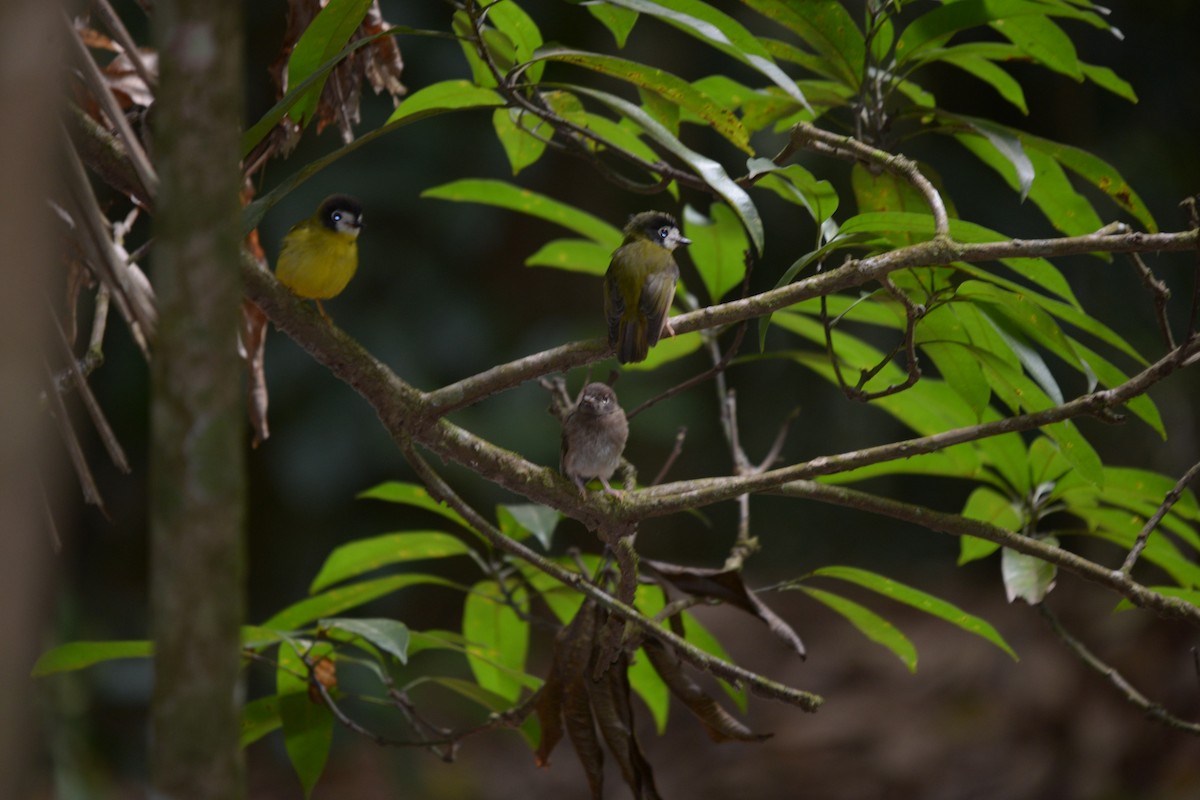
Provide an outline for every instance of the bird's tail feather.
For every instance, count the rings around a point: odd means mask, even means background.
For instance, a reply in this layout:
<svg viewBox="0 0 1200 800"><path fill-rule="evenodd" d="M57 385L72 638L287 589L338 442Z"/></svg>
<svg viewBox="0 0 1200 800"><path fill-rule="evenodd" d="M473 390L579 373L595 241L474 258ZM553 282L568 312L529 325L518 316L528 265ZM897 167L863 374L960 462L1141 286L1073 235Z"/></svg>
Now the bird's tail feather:
<svg viewBox="0 0 1200 800"><path fill-rule="evenodd" d="M620 324L617 337L617 356L619 363L636 363L646 359L649 348L644 320L630 320Z"/></svg>

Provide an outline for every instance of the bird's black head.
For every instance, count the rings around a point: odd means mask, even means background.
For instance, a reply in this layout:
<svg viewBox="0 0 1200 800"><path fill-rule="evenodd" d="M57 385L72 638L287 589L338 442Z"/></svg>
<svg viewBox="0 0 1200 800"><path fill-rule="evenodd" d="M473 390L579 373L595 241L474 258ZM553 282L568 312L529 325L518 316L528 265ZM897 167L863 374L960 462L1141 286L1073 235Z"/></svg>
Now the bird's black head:
<svg viewBox="0 0 1200 800"><path fill-rule="evenodd" d="M633 215L629 220L624 229L627 240L642 239L651 241L673 251L676 247L689 245L691 241L682 236L676 219L668 213L655 211L649 211Z"/></svg>
<svg viewBox="0 0 1200 800"><path fill-rule="evenodd" d="M324 226L340 233L358 234L364 226L362 205L358 200L350 196L341 194L337 194L327 197L322 203L318 212L319 219Z"/></svg>

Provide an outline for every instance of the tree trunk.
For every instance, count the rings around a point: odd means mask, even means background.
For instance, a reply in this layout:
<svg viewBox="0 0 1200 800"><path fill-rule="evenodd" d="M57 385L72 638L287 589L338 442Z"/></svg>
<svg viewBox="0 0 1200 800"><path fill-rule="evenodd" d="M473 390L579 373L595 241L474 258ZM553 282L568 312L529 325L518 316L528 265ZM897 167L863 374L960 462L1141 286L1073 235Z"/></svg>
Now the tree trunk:
<svg viewBox="0 0 1200 800"><path fill-rule="evenodd" d="M156 205L152 280L159 298L160 324L153 346L151 473L151 599L156 658L152 718L151 771L154 788L163 798L235 798L244 796L243 762L239 745L239 628L244 614L244 427L235 336L240 308L238 196L242 60L242 3L225 0L157 0L154 9L154 33L162 64L157 104L151 116L161 186Z"/></svg>

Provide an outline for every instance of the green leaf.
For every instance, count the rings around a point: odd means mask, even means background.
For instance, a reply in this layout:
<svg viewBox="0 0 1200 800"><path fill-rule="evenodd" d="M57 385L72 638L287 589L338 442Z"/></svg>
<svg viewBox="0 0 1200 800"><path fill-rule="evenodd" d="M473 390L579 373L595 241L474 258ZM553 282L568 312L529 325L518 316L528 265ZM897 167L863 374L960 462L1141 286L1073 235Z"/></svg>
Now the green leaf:
<svg viewBox="0 0 1200 800"><path fill-rule="evenodd" d="M834 227L825 225L838 208L839 200L837 193L829 181L816 179L808 170L797 164L778 167L768 159L748 159L747 166L748 176L752 179L767 172L765 177L757 180L757 186L771 190L787 201L801 205L805 208L816 223L828 234L823 238L828 239L836 232Z"/></svg>
<svg viewBox="0 0 1200 800"><path fill-rule="evenodd" d="M689 205L685 207L683 215L685 235L693 241L687 252L705 284L711 302L716 303L731 289L740 284L745 274L745 261L748 245L743 228L732 211L725 204L713 203L709 210L711 220Z"/></svg>
<svg viewBox="0 0 1200 800"><path fill-rule="evenodd" d="M474 108L501 106L505 103L500 95L492 89L480 87L467 80L447 80L427 86L413 93L402 102L385 122L385 126L404 120L414 121L450 111Z"/></svg>
<svg viewBox="0 0 1200 800"><path fill-rule="evenodd" d="M606 271L612 255L612 249L593 241L581 239L558 239L547 243L525 260L525 266L540 266L579 272L592 275L602 276Z"/></svg>
<svg viewBox="0 0 1200 800"><path fill-rule="evenodd" d="M341 612L407 587L415 585L429 584L462 590L459 585L438 576L415 574L404 574L354 583L307 598L292 604L262 623L263 627L284 631L295 630L319 618L337 615Z"/></svg>
<svg viewBox="0 0 1200 800"><path fill-rule="evenodd" d="M489 4L487 8L487 19L513 43L515 61L527 63L532 61L535 52L543 43L542 35L533 19L516 4L514 0L505 0ZM541 80L542 65L534 63L527 68L527 78L532 84Z"/></svg>
<svg viewBox="0 0 1200 800"><path fill-rule="evenodd" d="M1058 162L1039 151L1031 150L1025 152L1035 174L1027 195L1039 208L1050 223L1058 230L1068 236L1082 235L1094 232L1102 226L1102 222L1089 201L1076 191ZM1021 187L1011 161L998 152L988 140L972 135L963 134L954 137L965 147L1004 178L1014 190L1020 191Z"/></svg>
<svg viewBox="0 0 1200 800"><path fill-rule="evenodd" d="M1057 23L1044 14L1009 17L991 22L990 26L1046 67L1079 81L1083 80L1083 73L1073 42Z"/></svg>
<svg viewBox="0 0 1200 800"><path fill-rule="evenodd" d="M329 0L326 6L320 10L298 40L289 57L287 73L288 86L296 86L311 75L320 71L321 65L328 61L342 50L361 23L372 0ZM300 127L306 127L314 116L328 73L292 105L291 115Z"/></svg>
<svg viewBox="0 0 1200 800"><path fill-rule="evenodd" d="M733 58L749 66L767 77L797 102L811 110L806 99L793 80L775 63L770 54L754 35L732 17L699 0L672 0L668 6L649 0L606 0L611 4L625 7L635 11L657 17L690 35L706 42Z"/></svg>
<svg viewBox="0 0 1200 800"><path fill-rule="evenodd" d="M461 540L447 533L436 531L409 531L386 534L356 541L337 547L327 558L317 576L309 587L309 594L314 593L330 585L391 564L469 554L470 550Z"/></svg>
<svg viewBox="0 0 1200 800"><path fill-rule="evenodd" d="M606 248L610 253L621 245L622 235L619 229L592 215L548 197L502 181L482 179L462 179L422 191L421 198L429 197L457 202L477 202L520 212L556 223L589 238Z"/></svg>
<svg viewBox="0 0 1200 800"><path fill-rule="evenodd" d="M282 726L279 708L279 699L277 695L272 694L247 703L242 708L240 727L240 746L244 748Z"/></svg>
<svg viewBox="0 0 1200 800"><path fill-rule="evenodd" d="M795 587L847 619L853 626L869 639L891 650L911 672L916 672L917 656L915 647L908 638L885 619L860 604L835 594L811 587L800 585Z"/></svg>
<svg viewBox="0 0 1200 800"><path fill-rule="evenodd" d="M623 371L651 371L671 362L681 359L700 349L703 343L702 337L699 332L691 332L662 339L651 349L647 358L640 362L622 365Z"/></svg>
<svg viewBox="0 0 1200 800"><path fill-rule="evenodd" d="M761 217L750 196L730 177L719 163L686 147L665 128L640 108L614 95L582 87L572 87L572 91L590 96L631 119L663 146L687 163L703 180L733 208L744 224L757 253L762 254L764 243L764 232Z"/></svg>
<svg viewBox="0 0 1200 800"><path fill-rule="evenodd" d="M956 67L986 83L998 92L1002 98L1014 106L1025 115L1029 113L1023 90L1019 82L1006 71L987 59L967 53L954 52L954 47L940 52L936 60Z"/></svg>
<svg viewBox="0 0 1200 800"><path fill-rule="evenodd" d="M540 504L528 503L526 504L497 505L497 517L501 531L514 538L521 539L532 534L548 551L551 547L555 529L564 516L560 511Z"/></svg>
<svg viewBox="0 0 1200 800"><path fill-rule="evenodd" d="M104 661L129 658L147 658L153 656L153 643L145 640L133 640L129 641L76 641L63 644L53 648L40 656L31 672L32 677L41 677L52 674L79 670Z"/></svg>
<svg viewBox="0 0 1200 800"><path fill-rule="evenodd" d="M1010 603L1017 599L1021 599L1031 605L1039 604L1054 587L1057 573L1056 565L1036 557L1015 551L1008 548L1002 548L1002 572L1007 598ZM1053 536L1047 536L1039 539L1044 543L1055 547L1059 546L1058 540Z"/></svg>
<svg viewBox="0 0 1200 800"><path fill-rule="evenodd" d="M455 511L447 506L444 502L436 500L430 496L426 488L417 484L405 482L388 481L361 492L357 497L361 499L373 499L425 509L454 522L468 530L472 530L471 526Z"/></svg>
<svg viewBox="0 0 1200 800"><path fill-rule="evenodd" d="M1043 4L1026 0L956 0L935 8L912 21L904 30L896 43L895 50L897 64L901 65L911 60L928 48L941 46L958 32L1003 20L1007 22L1019 16L1033 15L1044 18L1053 9Z"/></svg>
<svg viewBox="0 0 1200 800"><path fill-rule="evenodd" d="M803 0L791 3L782 3L777 0L742 0L745 4L787 28L809 45L832 67L839 79L847 85L856 89L862 84L862 73L865 63L865 44L863 35L840 0Z"/></svg>
<svg viewBox="0 0 1200 800"><path fill-rule="evenodd" d="M552 133L552 127L541 119L514 108L498 108L492 113L493 128L502 146L509 161L513 175L517 175L520 171L536 162L543 154L547 146L546 142Z"/></svg>
<svg viewBox="0 0 1200 800"><path fill-rule="evenodd" d="M752 153L749 143L749 133L731 110L719 104L686 81L670 73L645 64L615 57L564 48L549 49L537 53L537 59L574 64L601 74L617 78L654 93L679 108L691 112L703 120L726 139L745 152Z"/></svg>
<svg viewBox="0 0 1200 800"><path fill-rule="evenodd" d="M1138 98L1131 84L1117 76L1109 67L1088 64L1080 62L1080 66L1086 78L1101 87L1133 103L1138 103Z"/></svg>
<svg viewBox="0 0 1200 800"><path fill-rule="evenodd" d="M850 582L941 619L990 642L1005 652L1015 660L1019 660L1015 652L992 625L983 619L968 613L946 601L873 572L853 567L839 566L828 566L813 571L811 575L838 579Z"/></svg>
<svg viewBox="0 0 1200 800"><path fill-rule="evenodd" d="M523 587L515 583L510 586L507 597L495 581L487 580L476 584L467 595L463 613L463 635L468 642L467 658L476 680L480 686L505 698L516 703L526 682L515 677L523 674L528 646L529 626L507 602L515 602L523 614L527 614L529 605L528 597Z"/></svg>
<svg viewBox="0 0 1200 800"><path fill-rule="evenodd" d="M332 742L334 721L333 714L325 704L311 700L308 693L308 669L294 647L284 642L279 649L276 689L286 751L307 798L323 772ZM314 662L328 655L332 649L328 644L317 644L305 654Z"/></svg>
<svg viewBox="0 0 1200 800"><path fill-rule="evenodd" d="M968 498L962 514L965 518L984 522L1014 532L1020 530L1023 523L1021 517L1009 499L988 487L977 487ZM960 554L957 562L959 566L989 556L1001 547L992 541L964 535L960 540Z"/></svg>
<svg viewBox="0 0 1200 800"><path fill-rule="evenodd" d="M585 8L611 32L618 47L623 49L629 34L637 21L638 15L635 11L615 5L604 3L586 3Z"/></svg>
<svg viewBox="0 0 1200 800"><path fill-rule="evenodd" d="M1032 482L1028 452L1020 433L1006 433L978 440L976 444L987 463L1002 479L1015 497L1028 497L1033 491L1036 485ZM993 521L993 523L1010 530L1018 530L1018 527L1010 528L1005 524Z"/></svg>
<svg viewBox="0 0 1200 800"><path fill-rule="evenodd" d="M931 308L920 321L915 331L916 342L924 353L932 360L942 378L970 407L977 419L981 418L990 398L991 389L977 361L969 351L970 340L963 326L954 313L951 305L941 305Z"/></svg>
<svg viewBox="0 0 1200 800"><path fill-rule="evenodd" d="M1028 195L1035 179L1036 172L1032 161L1025 151L1019 138L1002 126L993 124L986 120L976 118L961 116L960 119L992 146L993 151L1004 159L1012 169L1003 176L1013 175L1021 199L1024 200Z"/></svg>
<svg viewBox="0 0 1200 800"><path fill-rule="evenodd" d="M406 664L408 660L409 630L407 626L399 621L386 618L369 618L361 619L339 618L324 618L318 623L321 630L334 629L344 631L358 637L392 655L402 664Z"/></svg>

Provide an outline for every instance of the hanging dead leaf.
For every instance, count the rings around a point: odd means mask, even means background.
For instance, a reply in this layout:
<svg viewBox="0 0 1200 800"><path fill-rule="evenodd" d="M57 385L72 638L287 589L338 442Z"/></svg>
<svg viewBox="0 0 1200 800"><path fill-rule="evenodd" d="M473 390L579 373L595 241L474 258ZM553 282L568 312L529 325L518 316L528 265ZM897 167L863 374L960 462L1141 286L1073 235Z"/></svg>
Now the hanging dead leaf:
<svg viewBox="0 0 1200 800"><path fill-rule="evenodd" d="M785 642L803 659L807 655L803 643L793 629L745 586L740 571L685 567L665 562L641 560L642 566L648 568L679 590L694 596L717 600L748 612L763 621L772 633Z"/></svg>

